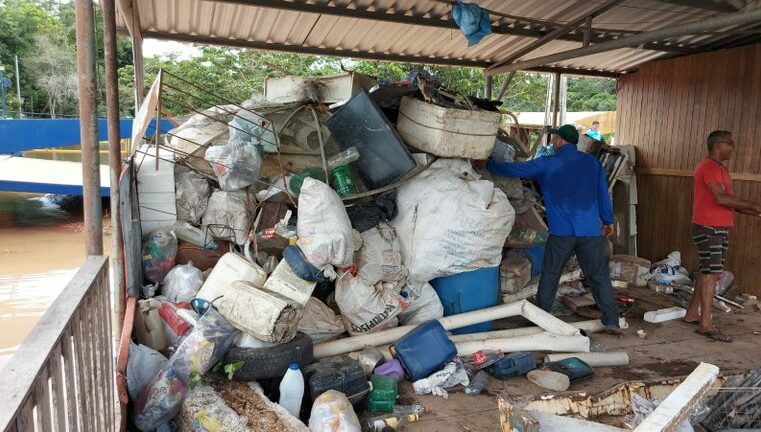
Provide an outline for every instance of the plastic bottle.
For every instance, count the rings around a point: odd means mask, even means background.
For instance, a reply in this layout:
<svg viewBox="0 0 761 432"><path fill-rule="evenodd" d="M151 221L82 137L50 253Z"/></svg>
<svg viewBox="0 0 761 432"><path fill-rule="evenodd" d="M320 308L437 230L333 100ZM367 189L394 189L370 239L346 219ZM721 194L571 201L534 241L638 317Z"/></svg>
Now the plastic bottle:
<svg viewBox="0 0 761 432"><path fill-rule="evenodd" d="M344 165L336 167L332 171L332 175L333 187L339 195L343 197L353 195L357 193L355 184L348 166Z"/></svg>
<svg viewBox="0 0 761 432"><path fill-rule="evenodd" d="M393 414L402 415L418 414L418 415L423 413L427 411L426 407L422 405L418 404L413 404L409 405L397 405L394 407Z"/></svg>
<svg viewBox="0 0 761 432"><path fill-rule="evenodd" d="M364 429L373 432L381 432L388 429L397 430L405 424L419 421L419 415L417 414L402 415L392 414L387 414L368 418L364 420Z"/></svg>
<svg viewBox="0 0 761 432"><path fill-rule="evenodd" d="M279 404L295 417L299 418L302 400L304 392L304 381L303 376L297 363L292 363L281 381L279 388L280 394Z"/></svg>
<svg viewBox="0 0 761 432"><path fill-rule="evenodd" d="M347 165L352 162L357 161L360 155L356 147L352 146L341 152L336 154L328 159L328 168L332 170L340 166Z"/></svg>
<svg viewBox="0 0 761 432"><path fill-rule="evenodd" d="M488 380L488 375L486 371L480 370L465 388L464 393L470 395L477 395L482 391L486 384Z"/></svg>
<svg viewBox="0 0 761 432"><path fill-rule="evenodd" d="M484 369L492 365L503 358L504 354L499 351L493 350L479 350L464 360L464 366L469 375L471 376L481 369Z"/></svg>
<svg viewBox="0 0 761 432"><path fill-rule="evenodd" d="M202 230L185 221L177 221L174 226L175 235L180 239L191 243L204 249L217 250L218 246L213 240L211 236L206 236Z"/></svg>
<svg viewBox="0 0 761 432"><path fill-rule="evenodd" d="M325 172L321 168L317 167L308 167L298 173L292 176L291 177L288 185L290 189L295 196L298 196L304 181L307 177L311 177L319 180L324 182L326 178Z"/></svg>

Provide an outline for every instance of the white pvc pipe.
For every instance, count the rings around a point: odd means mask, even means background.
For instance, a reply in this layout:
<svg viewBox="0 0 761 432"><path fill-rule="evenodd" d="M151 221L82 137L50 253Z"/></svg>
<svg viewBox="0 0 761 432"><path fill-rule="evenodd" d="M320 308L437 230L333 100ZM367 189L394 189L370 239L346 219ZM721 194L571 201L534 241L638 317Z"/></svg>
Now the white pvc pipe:
<svg viewBox="0 0 761 432"><path fill-rule="evenodd" d="M478 351L490 349L505 352L512 352L525 351L534 352L538 351L551 352L589 352L589 339L584 336L572 336L556 335L544 332L540 334L509 338L489 339L474 341L455 343L459 356L463 356L470 355Z"/></svg>
<svg viewBox="0 0 761 432"><path fill-rule="evenodd" d="M562 360L567 358L576 357L593 367L618 366L628 365L630 360L628 354L625 352L589 352L587 353L557 353L547 354L544 359L545 362L553 362Z"/></svg>
<svg viewBox="0 0 761 432"><path fill-rule="evenodd" d="M562 321L532 304L527 299L519 302L500 305L441 318L439 320L445 330L450 330L513 316L521 315L533 322L545 331L560 335L579 335L579 330L575 327ZM367 346L377 346L396 342L416 326L403 326L379 332L351 337L319 344L314 347L314 357L322 358L360 350Z"/></svg>

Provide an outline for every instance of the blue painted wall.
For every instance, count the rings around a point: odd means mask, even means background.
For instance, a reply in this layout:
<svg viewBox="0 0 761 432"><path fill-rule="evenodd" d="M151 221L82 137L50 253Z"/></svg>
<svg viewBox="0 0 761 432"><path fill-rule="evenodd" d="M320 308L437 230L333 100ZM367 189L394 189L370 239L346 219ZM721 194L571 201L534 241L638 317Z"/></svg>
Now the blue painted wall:
<svg viewBox="0 0 761 432"><path fill-rule="evenodd" d="M0 119L0 154L17 154L23 151L37 149L80 145L80 126L79 119ZM120 119L120 138L130 138L133 119L129 118ZM99 141L107 141L107 119L101 118L98 123ZM164 133L174 127L166 119L162 119L161 129ZM155 128L155 119L150 125ZM152 135L150 127L147 135Z"/></svg>

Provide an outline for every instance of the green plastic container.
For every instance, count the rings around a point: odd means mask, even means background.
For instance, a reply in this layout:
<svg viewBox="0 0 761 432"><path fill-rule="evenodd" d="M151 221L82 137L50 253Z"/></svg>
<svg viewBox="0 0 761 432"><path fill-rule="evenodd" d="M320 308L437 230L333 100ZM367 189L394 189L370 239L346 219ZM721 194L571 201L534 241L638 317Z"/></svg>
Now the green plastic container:
<svg viewBox="0 0 761 432"><path fill-rule="evenodd" d="M357 190L351 173L348 166L345 165L336 167L332 171L332 175L333 187L340 196L344 197L356 194Z"/></svg>
<svg viewBox="0 0 761 432"><path fill-rule="evenodd" d="M398 390L398 381L392 377L379 375L372 375L370 381L372 385L372 389L369 394L367 401L367 410L371 412L393 412L396 401Z"/></svg>
<svg viewBox="0 0 761 432"><path fill-rule="evenodd" d="M327 181L325 173L323 169L318 167L308 167L298 173L292 176L289 182L289 187L293 193L297 196L300 194L300 191L304 181L307 177L311 177L319 180L323 182Z"/></svg>

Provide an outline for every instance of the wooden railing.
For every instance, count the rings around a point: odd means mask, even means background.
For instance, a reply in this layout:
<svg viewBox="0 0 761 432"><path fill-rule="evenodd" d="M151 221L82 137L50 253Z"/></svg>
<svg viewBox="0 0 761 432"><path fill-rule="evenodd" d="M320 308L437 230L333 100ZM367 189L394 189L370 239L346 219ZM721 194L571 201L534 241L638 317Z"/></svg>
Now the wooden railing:
<svg viewBox="0 0 761 432"><path fill-rule="evenodd" d="M109 287L108 258L103 256L90 256L60 295L43 316L0 375L0 431L114 431L118 428L111 329L111 313Z"/></svg>

